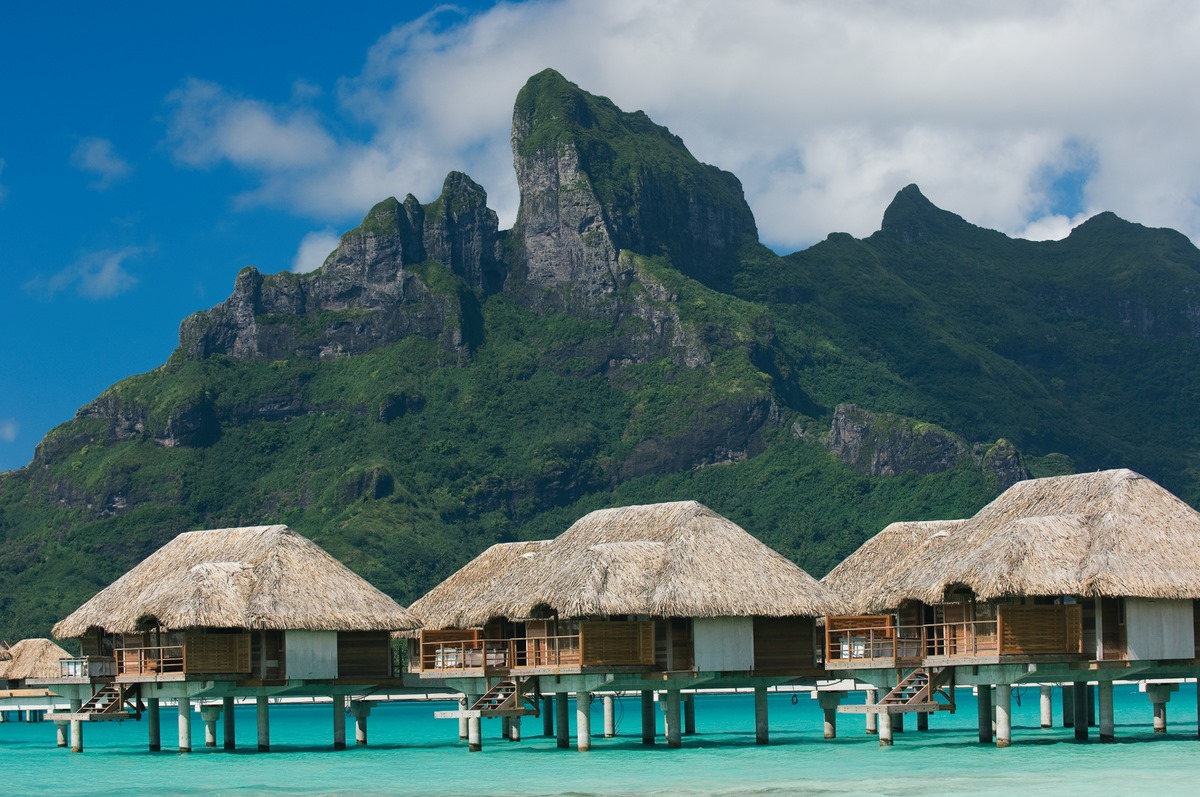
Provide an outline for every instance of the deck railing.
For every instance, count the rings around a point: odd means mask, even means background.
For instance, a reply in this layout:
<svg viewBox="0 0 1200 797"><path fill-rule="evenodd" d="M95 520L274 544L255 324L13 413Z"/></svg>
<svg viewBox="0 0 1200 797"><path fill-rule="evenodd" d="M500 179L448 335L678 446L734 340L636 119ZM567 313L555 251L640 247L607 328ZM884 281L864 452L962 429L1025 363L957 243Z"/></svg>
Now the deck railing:
<svg viewBox="0 0 1200 797"><path fill-rule="evenodd" d="M75 658L60 659L60 677L67 678L77 678L112 677L116 675L117 669L115 657L94 657L87 656Z"/></svg>
<svg viewBox="0 0 1200 797"><path fill-rule="evenodd" d="M952 621L914 625L897 625L891 615L839 616L826 617L826 662L829 667L847 666L852 667L887 666L903 661L913 662L933 658L974 658L1004 655L1076 655L1082 652L1082 613L1078 604L1041 606L1001 605L996 620Z"/></svg>
<svg viewBox="0 0 1200 797"><path fill-rule="evenodd" d="M139 675L154 675L185 672L185 647L181 645L166 646L120 648L116 650L116 666L117 674L122 676Z"/></svg>
<svg viewBox="0 0 1200 797"><path fill-rule="evenodd" d="M509 669L527 667L547 667L580 666L580 635L562 636L528 637L492 640L480 639L443 640L423 643L421 647L421 664L423 670L439 670Z"/></svg>

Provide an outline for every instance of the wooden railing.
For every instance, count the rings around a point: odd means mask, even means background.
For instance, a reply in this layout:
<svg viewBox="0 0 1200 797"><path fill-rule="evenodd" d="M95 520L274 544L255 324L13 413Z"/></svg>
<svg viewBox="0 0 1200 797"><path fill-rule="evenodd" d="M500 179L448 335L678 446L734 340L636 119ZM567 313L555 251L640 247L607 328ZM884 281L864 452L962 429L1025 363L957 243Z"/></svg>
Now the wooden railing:
<svg viewBox="0 0 1200 797"><path fill-rule="evenodd" d="M155 675L167 673L185 673L185 647L181 645L170 646L119 648L115 651L117 674L122 676L137 675Z"/></svg>
<svg viewBox="0 0 1200 797"><path fill-rule="evenodd" d="M579 633L570 635L521 637L505 639L482 639L476 630L427 630L422 632L420 648L420 667L422 671L473 670L485 669L506 670L592 666L652 666L654 662L654 626L652 622L585 621L581 623Z"/></svg>
<svg viewBox="0 0 1200 797"><path fill-rule="evenodd" d="M1078 604L1035 606L1015 605L999 605L997 620L946 622L905 626L895 625L891 615L842 616L826 617L826 666L890 666L898 662L915 662L933 658L973 658L1006 655L1077 655L1082 653L1082 611Z"/></svg>
<svg viewBox="0 0 1200 797"><path fill-rule="evenodd" d="M96 657L87 656L75 658L60 659L60 677L67 678L89 678L98 677L102 678L115 676L117 672L116 660L112 657Z"/></svg>

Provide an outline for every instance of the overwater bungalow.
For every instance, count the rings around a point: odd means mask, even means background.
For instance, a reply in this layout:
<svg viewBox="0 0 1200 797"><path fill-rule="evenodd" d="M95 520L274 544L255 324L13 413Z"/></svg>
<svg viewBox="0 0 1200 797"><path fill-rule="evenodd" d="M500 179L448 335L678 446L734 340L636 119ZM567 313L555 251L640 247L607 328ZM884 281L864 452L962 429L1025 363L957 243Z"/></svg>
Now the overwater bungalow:
<svg viewBox="0 0 1200 797"><path fill-rule="evenodd" d="M953 684L976 684L980 701L991 701L991 685L996 686L997 744L1008 745L1011 729L1007 722L1012 683L1071 683L1076 737L1087 738L1087 682L1098 681L1100 738L1113 737L1111 680L1194 677L1200 656L1197 603L1200 594L1200 513L1150 480L1127 469L1021 481L967 520L892 524L828 574L823 582L854 607L854 613L825 618L826 667L834 674L854 677L890 690L874 705L841 709L878 713L881 744L891 743L891 716L953 708ZM1157 715L1164 714L1170 688L1155 684L1149 691ZM992 724L981 721L980 736L990 738ZM990 706L980 705L980 717L990 716Z"/></svg>
<svg viewBox="0 0 1200 797"><path fill-rule="evenodd" d="M49 639L41 638L32 638L19 641L11 646L0 644L0 694L24 689L29 679L53 677L60 673L60 660L69 658L73 655Z"/></svg>
<svg viewBox="0 0 1200 797"><path fill-rule="evenodd" d="M221 699L221 706L205 706L206 743L214 745L215 723L223 708L225 715L225 747L233 747L233 705L236 697L254 697L259 707L259 749L269 749L268 697L329 695L334 700L334 746L345 745L344 719L346 698L400 682L390 634L418 625L408 612L312 542L281 525L187 532L179 535L53 627L58 639L78 639L82 655L62 661L58 677L43 682L72 694L72 711L48 718L71 722L74 738L79 722L125 717L148 710L151 749L158 748L158 700L179 700L181 749L190 749L188 717L192 701ZM367 706L351 699L364 738Z"/></svg>
<svg viewBox="0 0 1200 797"><path fill-rule="evenodd" d="M766 742L765 690L770 685L823 676L817 618L836 610L838 599L808 574L725 518L697 502L689 501L599 510L584 517L552 541L494 546L412 605L423 629L410 648L410 670L419 676L442 679L466 695L459 712L447 712L463 720L471 749L478 749L479 718L503 715L511 720L546 709L546 729L557 721L559 746L567 746L567 695L576 693L579 749L590 747L589 700L593 691L634 690L643 696L643 740L654 741L654 693L662 692L668 744L680 745L680 690L701 687L754 687L759 698L758 738Z"/></svg>

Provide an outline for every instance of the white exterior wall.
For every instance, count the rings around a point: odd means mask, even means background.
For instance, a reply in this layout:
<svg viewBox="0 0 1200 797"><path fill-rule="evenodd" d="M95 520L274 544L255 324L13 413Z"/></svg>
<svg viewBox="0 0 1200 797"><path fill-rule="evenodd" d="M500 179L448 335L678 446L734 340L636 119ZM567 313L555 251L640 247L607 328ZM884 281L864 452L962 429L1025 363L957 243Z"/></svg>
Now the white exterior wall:
<svg viewBox="0 0 1200 797"><path fill-rule="evenodd" d="M693 624L694 659L696 669L701 672L748 671L753 669L754 651L753 618L745 617L722 617L718 618L694 618Z"/></svg>
<svg viewBox="0 0 1200 797"><path fill-rule="evenodd" d="M1194 659L1195 645L1193 619L1193 605L1191 600L1157 600L1134 598L1125 598L1126 636L1128 655L1131 660L1161 659Z"/></svg>
<svg viewBox="0 0 1200 797"><path fill-rule="evenodd" d="M289 678L319 680L338 678L337 659L337 631L309 631L287 630L285 634L286 671Z"/></svg>

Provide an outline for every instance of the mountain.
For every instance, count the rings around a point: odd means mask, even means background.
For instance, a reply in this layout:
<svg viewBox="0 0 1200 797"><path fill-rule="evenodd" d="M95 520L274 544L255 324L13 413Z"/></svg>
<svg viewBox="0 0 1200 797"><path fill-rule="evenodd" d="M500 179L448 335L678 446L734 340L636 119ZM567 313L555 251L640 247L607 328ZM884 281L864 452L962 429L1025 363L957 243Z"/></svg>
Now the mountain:
<svg viewBox="0 0 1200 797"><path fill-rule="evenodd" d="M584 513L607 505L700 499L819 576L889 521L967 516L1019 478L1120 465L1140 470L1195 504L1200 498L1196 461L1200 254L1184 236L1100 214L1057 243L1012 240L932 205L914 185L900 189L877 233L862 240L836 233L805 251L781 257L758 244L754 219L735 176L697 161L670 131L546 70L530 79L514 103L513 152L521 198L514 229L501 231L484 189L463 173L450 173L437 199L383 199L312 274L239 272L228 300L182 321L178 348L162 367L118 382L45 437L28 467L0 477L0 638L44 635L53 622L182 530L281 522L310 537L389 594L407 604L493 542L554 536Z"/></svg>

